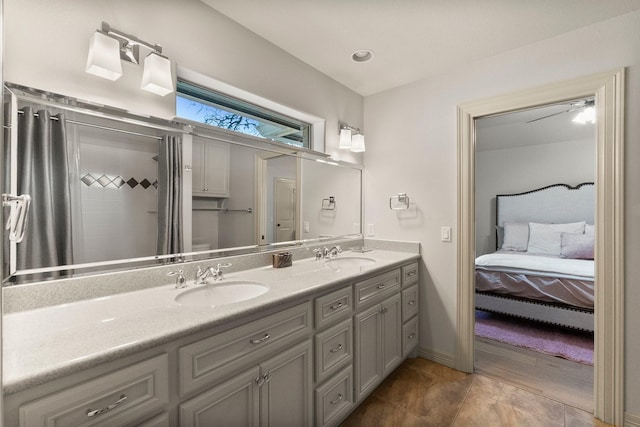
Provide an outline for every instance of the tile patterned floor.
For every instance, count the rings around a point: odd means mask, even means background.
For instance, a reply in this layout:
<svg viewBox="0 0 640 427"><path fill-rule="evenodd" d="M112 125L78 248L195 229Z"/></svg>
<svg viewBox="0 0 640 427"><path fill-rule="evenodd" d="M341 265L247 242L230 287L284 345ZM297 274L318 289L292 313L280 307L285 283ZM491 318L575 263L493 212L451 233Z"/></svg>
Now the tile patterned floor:
<svg viewBox="0 0 640 427"><path fill-rule="evenodd" d="M572 427L605 427L609 425L594 419L591 414L564 404L478 374L466 374L421 358L407 360L395 371L343 422L342 427L432 426L439 427L502 427L553 427L557 426Z"/></svg>

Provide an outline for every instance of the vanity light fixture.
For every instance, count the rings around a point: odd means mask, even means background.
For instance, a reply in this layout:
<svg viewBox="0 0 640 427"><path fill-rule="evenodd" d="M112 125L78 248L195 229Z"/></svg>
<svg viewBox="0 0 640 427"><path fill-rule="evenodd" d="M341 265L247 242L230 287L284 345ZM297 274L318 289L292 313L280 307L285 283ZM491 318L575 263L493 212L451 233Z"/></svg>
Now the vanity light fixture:
<svg viewBox="0 0 640 427"><path fill-rule="evenodd" d="M139 50L140 46L150 50L150 54L145 58L141 89L163 96L174 91L174 84L171 69L171 63L169 59L162 55L162 49L160 45L148 43L132 35L113 29L107 22L102 22L101 29L97 30L91 37L86 72L114 81L122 76L122 68L121 61L126 61L139 65Z"/></svg>
<svg viewBox="0 0 640 427"><path fill-rule="evenodd" d="M359 129L344 123L340 123L339 128L340 132L339 149L348 149L353 152L365 152L365 147L364 136Z"/></svg>

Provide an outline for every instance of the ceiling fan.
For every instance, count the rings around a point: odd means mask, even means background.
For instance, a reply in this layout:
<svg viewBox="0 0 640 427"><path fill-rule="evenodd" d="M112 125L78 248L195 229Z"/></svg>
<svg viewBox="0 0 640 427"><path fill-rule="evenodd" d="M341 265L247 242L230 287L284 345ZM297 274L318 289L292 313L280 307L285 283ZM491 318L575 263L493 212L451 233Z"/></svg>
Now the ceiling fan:
<svg viewBox="0 0 640 427"><path fill-rule="evenodd" d="M567 109L530 120L524 123L531 123L562 114L579 111L578 115L572 120L579 123L595 122L595 99L585 99L583 100L573 101L569 103Z"/></svg>

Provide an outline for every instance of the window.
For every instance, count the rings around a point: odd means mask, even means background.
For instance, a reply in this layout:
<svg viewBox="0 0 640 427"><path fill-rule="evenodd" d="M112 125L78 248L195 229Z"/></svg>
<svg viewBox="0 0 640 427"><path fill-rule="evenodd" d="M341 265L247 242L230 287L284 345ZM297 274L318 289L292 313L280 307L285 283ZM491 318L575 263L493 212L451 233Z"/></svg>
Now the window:
<svg viewBox="0 0 640 427"><path fill-rule="evenodd" d="M196 85L185 81L177 80L176 111L177 116L192 121L233 131L252 136L271 140L298 147L310 148L310 135L311 125L264 108Z"/></svg>

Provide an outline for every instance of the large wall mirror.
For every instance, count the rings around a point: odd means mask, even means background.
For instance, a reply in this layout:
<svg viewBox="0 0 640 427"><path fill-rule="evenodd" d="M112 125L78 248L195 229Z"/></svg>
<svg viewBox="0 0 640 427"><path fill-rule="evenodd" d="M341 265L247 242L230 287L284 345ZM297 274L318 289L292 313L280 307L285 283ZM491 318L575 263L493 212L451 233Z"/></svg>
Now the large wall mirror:
<svg viewBox="0 0 640 427"><path fill-rule="evenodd" d="M58 99L36 99L23 88L5 89L6 116L4 158L5 176L3 194L31 194L24 238L20 243L14 234L5 243L5 284L11 284L171 262L259 251L276 244L286 246L316 239L329 239L360 233L362 173L360 166L331 161L324 156L280 144L270 144L253 137L241 137L189 124L136 117L128 113L115 115L105 110ZM4 210L5 222L19 213L18 203Z"/></svg>

